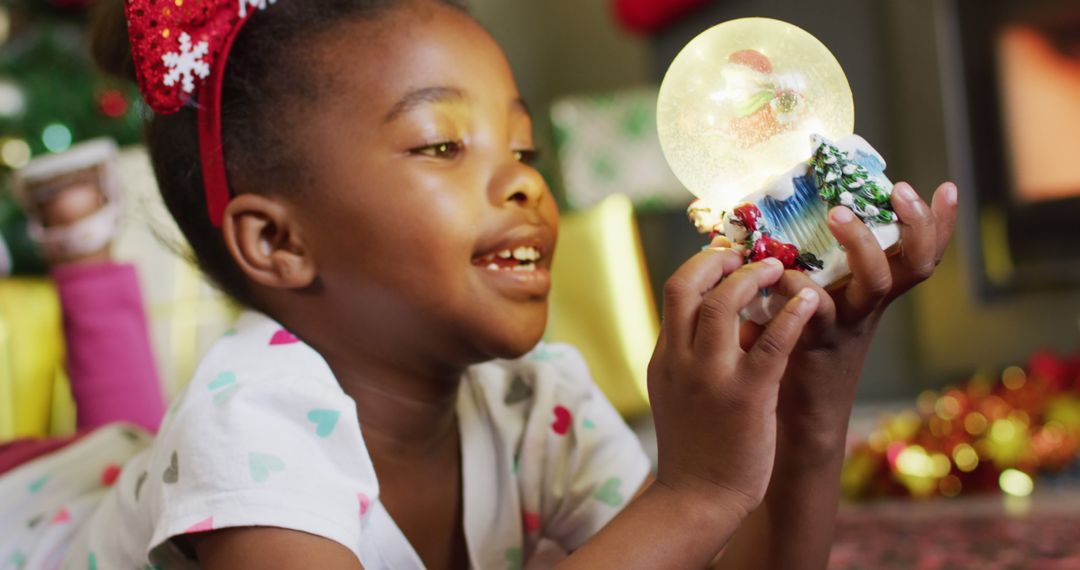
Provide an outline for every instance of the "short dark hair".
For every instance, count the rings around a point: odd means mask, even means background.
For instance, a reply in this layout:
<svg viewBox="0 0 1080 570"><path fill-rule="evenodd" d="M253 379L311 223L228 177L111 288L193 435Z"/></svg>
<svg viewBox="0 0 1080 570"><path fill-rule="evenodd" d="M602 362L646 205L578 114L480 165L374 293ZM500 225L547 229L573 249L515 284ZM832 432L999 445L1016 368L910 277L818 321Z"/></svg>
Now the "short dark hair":
<svg viewBox="0 0 1080 570"><path fill-rule="evenodd" d="M227 64L222 97L222 140L231 187L253 192L296 192L306 186L307 170L300 154L291 142L289 128L282 128L281 111L289 102L310 101L318 96L318 87L308 75L311 67L304 60L304 44L344 23L359 20L373 20L414 0L279 0L253 16L235 40ZM229 253L219 230L212 225L208 216L200 160L196 109L190 105L173 114L151 116L144 135L162 198L186 239L200 269L227 294L244 305L255 307L248 281ZM123 0L105 0L100 3L91 34L91 50L99 66L108 73L133 81L135 77L123 11ZM466 10L464 0L428 0Z"/></svg>

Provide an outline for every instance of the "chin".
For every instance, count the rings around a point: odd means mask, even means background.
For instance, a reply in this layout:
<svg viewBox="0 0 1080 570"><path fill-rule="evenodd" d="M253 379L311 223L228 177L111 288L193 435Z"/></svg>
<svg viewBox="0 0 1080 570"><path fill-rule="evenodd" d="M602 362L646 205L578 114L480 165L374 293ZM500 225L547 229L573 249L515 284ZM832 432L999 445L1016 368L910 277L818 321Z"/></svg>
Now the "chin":
<svg viewBox="0 0 1080 570"><path fill-rule="evenodd" d="M490 336L484 344L485 350L481 351L491 359L517 359L534 349L542 339L546 326L546 311L543 319L530 319L526 322L518 321L519 326L501 330L498 334Z"/></svg>

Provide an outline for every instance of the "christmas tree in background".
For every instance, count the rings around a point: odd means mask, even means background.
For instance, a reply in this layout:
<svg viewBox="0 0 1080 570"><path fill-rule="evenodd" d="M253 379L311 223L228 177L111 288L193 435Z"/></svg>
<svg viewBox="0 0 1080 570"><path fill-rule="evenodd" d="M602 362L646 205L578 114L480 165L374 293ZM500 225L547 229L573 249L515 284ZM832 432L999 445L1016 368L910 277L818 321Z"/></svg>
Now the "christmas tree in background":
<svg viewBox="0 0 1080 570"><path fill-rule="evenodd" d="M822 141L810 161L815 182L821 197L831 208L840 205L847 206L861 219L869 225L893 223L898 219L890 204L890 191L883 188L879 182L870 175L866 168L856 163L837 147L827 141Z"/></svg>
<svg viewBox="0 0 1080 570"><path fill-rule="evenodd" d="M101 136L110 136L122 145L139 141L141 130L139 118L142 108L137 89L120 81L107 78L96 69L89 54L87 34L93 0L5 0L0 6L0 182L1 187L9 186L10 171L23 165L33 157L49 152L60 152L81 141Z"/></svg>

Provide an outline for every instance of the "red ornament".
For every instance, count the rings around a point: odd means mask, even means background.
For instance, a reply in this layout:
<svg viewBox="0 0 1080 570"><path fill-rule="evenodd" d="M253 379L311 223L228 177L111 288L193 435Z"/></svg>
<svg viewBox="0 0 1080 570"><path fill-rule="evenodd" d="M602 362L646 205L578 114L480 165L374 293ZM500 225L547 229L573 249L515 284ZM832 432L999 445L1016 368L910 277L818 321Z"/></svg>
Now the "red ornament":
<svg viewBox="0 0 1080 570"><path fill-rule="evenodd" d="M618 20L627 28L638 33L654 33L677 21L693 10L707 3L708 0L613 0L612 4Z"/></svg>
<svg viewBox="0 0 1080 570"><path fill-rule="evenodd" d="M1049 350L1042 350L1032 355L1029 361L1028 368L1030 376L1044 379L1054 389L1059 390L1074 386L1080 389L1080 359L1074 358L1070 359L1064 358Z"/></svg>
<svg viewBox="0 0 1080 570"><path fill-rule="evenodd" d="M127 113L129 106L127 99L121 91L113 89L109 89L99 94L97 98L98 109L104 115L111 118L118 118L122 117Z"/></svg>

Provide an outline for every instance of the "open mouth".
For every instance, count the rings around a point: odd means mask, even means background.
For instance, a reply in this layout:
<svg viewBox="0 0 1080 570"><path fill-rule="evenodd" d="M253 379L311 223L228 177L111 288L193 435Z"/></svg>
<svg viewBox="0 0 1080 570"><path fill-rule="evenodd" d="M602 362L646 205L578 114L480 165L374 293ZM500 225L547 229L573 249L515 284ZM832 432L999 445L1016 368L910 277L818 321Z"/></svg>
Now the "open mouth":
<svg viewBox="0 0 1080 570"><path fill-rule="evenodd" d="M543 257L541 249L531 245L520 245L515 247L503 249L475 258L472 264L494 271L532 272L537 270L537 264Z"/></svg>

